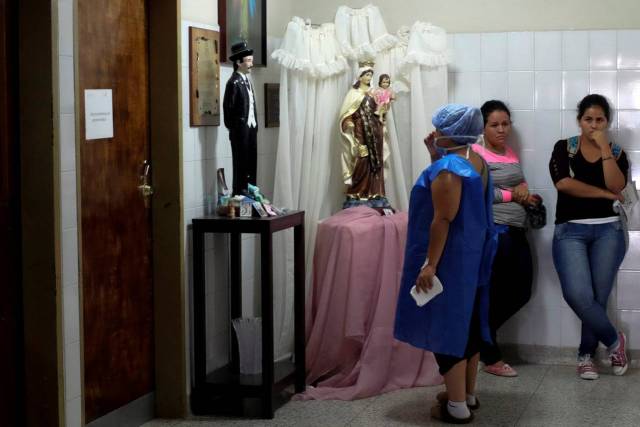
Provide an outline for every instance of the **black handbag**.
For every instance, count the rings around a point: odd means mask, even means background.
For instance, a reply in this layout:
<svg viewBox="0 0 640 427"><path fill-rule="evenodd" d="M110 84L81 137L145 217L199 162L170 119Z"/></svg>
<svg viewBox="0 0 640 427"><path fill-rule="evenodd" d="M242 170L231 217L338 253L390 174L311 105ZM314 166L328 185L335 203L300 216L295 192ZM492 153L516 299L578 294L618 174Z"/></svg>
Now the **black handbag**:
<svg viewBox="0 0 640 427"><path fill-rule="evenodd" d="M539 204L534 205L530 205L524 206L527 214L527 219L529 227L533 229L540 229L544 227L547 223L546 212L546 208L541 200Z"/></svg>

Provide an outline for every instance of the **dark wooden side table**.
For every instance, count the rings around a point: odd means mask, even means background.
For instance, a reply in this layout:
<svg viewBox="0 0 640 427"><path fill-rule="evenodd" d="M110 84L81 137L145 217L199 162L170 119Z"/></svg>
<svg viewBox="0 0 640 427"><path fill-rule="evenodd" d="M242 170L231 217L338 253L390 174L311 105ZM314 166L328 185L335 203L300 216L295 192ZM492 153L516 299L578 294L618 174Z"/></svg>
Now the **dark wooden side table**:
<svg viewBox="0 0 640 427"><path fill-rule="evenodd" d="M260 398L262 418L274 418L274 395L294 382L296 392L302 392L305 388L305 322L304 310L305 300L304 211L294 211L278 217L252 218L231 218L215 216L208 216L192 219L193 266L194 378L191 399L194 414L242 413L242 398ZM222 233L230 235L230 319L242 316L242 290L241 233L260 234L261 274L262 343L262 373L255 375L243 375L239 373L239 362L237 340L233 338L230 364L212 372L206 372L206 315L205 280L205 252L204 239L205 233ZM294 296L295 364L289 361L274 363L273 292L273 249L272 245L273 233L287 229L294 228ZM229 320L230 335L235 335Z"/></svg>

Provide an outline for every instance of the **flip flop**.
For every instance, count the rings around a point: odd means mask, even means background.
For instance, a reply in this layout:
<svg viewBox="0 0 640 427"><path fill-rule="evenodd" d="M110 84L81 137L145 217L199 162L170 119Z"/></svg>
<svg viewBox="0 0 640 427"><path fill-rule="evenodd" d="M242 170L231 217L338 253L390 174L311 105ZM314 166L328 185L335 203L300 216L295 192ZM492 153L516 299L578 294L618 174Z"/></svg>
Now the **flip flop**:
<svg viewBox="0 0 640 427"><path fill-rule="evenodd" d="M487 365L483 368L485 372L498 376L507 377L515 377L519 374L511 366L506 363L504 363L501 367L496 364L491 365Z"/></svg>
<svg viewBox="0 0 640 427"><path fill-rule="evenodd" d="M467 424L471 422L474 418L474 414L470 411L470 416L466 418L457 418L452 415L448 412L447 405L442 405L438 403L432 407L430 413L432 418L442 421L446 423L455 424Z"/></svg>
<svg viewBox="0 0 640 427"><path fill-rule="evenodd" d="M444 391L437 394L436 399L441 405L446 405L449 399L448 398L448 391ZM474 405L467 405L470 410L478 410L480 406L480 404L478 399L476 396L476 404Z"/></svg>

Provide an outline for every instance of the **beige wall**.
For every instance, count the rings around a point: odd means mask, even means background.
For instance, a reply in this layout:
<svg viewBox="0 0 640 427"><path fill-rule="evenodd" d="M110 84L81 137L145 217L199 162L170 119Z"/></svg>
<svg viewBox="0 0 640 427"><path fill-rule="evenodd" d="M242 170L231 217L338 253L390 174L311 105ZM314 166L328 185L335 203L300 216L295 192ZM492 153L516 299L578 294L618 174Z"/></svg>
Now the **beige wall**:
<svg viewBox="0 0 640 427"><path fill-rule="evenodd" d="M338 6L345 5L356 8L369 4L377 5L383 13L388 30L394 31L403 25L410 25L417 20L429 22L442 27L448 32L473 32L594 29L627 29L640 27L640 3L636 0L481 0L456 0L450 1L434 0L277 0L277 3L291 4L290 10L293 15L309 18L315 23L332 22ZM273 8L276 1L271 1L268 6Z"/></svg>
<svg viewBox="0 0 640 427"><path fill-rule="evenodd" d="M182 14L181 19L194 22L198 22L209 25L218 25L217 0L181 0L181 12Z"/></svg>
<svg viewBox="0 0 640 427"><path fill-rule="evenodd" d="M298 3L313 5L314 9L322 10L323 8L319 6L312 0L267 0L267 29L268 35L279 38L283 37L287 25L293 16L302 16L306 17L305 12L305 8L298 8L299 4ZM332 18L335 13L336 6L330 14ZM335 3L339 5L343 3ZM294 14L294 7L296 11Z"/></svg>

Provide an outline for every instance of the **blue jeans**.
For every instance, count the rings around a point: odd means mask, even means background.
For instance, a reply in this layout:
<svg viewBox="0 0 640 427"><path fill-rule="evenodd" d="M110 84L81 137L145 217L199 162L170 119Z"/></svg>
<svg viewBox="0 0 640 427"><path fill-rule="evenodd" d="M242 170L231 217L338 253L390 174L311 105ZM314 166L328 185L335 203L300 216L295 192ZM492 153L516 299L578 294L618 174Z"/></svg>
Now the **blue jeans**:
<svg viewBox="0 0 640 427"><path fill-rule="evenodd" d="M609 348L617 342L617 332L606 314L607 302L619 267L626 253L622 224L618 222L591 225L566 222L555 226L553 245L553 259L562 287L563 297L582 322L582 329L579 356L589 355L594 356L599 341Z"/></svg>

